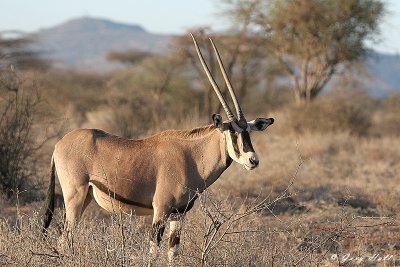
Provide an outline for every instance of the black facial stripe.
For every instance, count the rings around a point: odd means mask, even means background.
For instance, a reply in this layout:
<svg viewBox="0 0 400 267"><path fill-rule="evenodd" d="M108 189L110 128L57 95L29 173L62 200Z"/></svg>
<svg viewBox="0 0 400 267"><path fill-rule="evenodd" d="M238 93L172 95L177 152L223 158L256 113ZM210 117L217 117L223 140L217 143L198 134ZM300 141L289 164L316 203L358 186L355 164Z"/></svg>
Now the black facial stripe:
<svg viewBox="0 0 400 267"><path fill-rule="evenodd" d="M242 134L243 150L244 153L249 152L254 152L254 147L253 149L250 137L249 132L245 131L242 131L241 136Z"/></svg>
<svg viewBox="0 0 400 267"><path fill-rule="evenodd" d="M240 156L240 152L237 141L237 135L234 133L232 133L230 132L231 137L232 141L233 148L236 156L238 157Z"/></svg>

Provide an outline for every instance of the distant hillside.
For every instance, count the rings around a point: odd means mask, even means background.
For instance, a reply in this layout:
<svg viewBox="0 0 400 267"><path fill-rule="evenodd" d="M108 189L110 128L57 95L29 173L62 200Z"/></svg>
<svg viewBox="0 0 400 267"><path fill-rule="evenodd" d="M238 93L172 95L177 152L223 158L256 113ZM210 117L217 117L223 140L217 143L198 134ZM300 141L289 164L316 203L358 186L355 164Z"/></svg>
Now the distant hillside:
<svg viewBox="0 0 400 267"><path fill-rule="evenodd" d="M400 55L393 55L377 53L375 52L370 55L365 62L367 70L368 70L372 77L371 83L367 85L371 93L376 96L384 96L396 91L400 92Z"/></svg>
<svg viewBox="0 0 400 267"><path fill-rule="evenodd" d="M54 27L41 30L34 34L37 40L34 49L41 51L44 57L50 59L55 62L55 65L63 67L86 68L98 70L108 70L116 67L105 59L106 55L111 51L118 51L130 49L134 49L156 53L165 53L172 36L148 33L142 26L117 23L109 20L86 17L75 19Z"/></svg>
<svg viewBox="0 0 400 267"><path fill-rule="evenodd" d="M120 65L106 61L107 54L111 51L121 51L130 49L134 49L162 54L168 51L173 35L163 35L150 33L140 26L117 23L110 20L86 17L71 20L54 27L41 30L35 34L38 42L35 45L35 50L41 51L43 56L53 61L56 66L68 68L82 68L100 71L105 71L114 69ZM400 91L400 56L374 53L367 57L365 62L367 69L371 74L371 77L365 79L365 84L372 95L379 96L384 96L394 91Z"/></svg>

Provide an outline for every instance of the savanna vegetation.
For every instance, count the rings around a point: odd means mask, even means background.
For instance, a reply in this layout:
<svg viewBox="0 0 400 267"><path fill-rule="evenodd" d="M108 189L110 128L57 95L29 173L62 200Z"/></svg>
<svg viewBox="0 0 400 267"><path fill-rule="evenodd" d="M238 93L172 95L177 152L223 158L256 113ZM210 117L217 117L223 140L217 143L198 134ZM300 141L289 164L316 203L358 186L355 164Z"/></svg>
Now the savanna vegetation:
<svg viewBox="0 0 400 267"><path fill-rule="evenodd" d="M251 116L275 117L275 122L266 133L253 135L253 144L260 157L260 167L250 173L234 163L212 187L202 194L183 222L181 253L175 264L179 266L400 266L400 229L398 224L400 211L400 93L395 93L383 98L370 97L360 77L354 78L352 71L367 52L364 41L375 38L384 9L383 2L376 0L326 1L254 1L228 0L222 5L235 30L230 33L221 34L205 28L193 30L215 77L223 85L208 39L210 35L216 42L245 112ZM168 54L158 55L135 51L112 51L107 59L123 62L126 68L107 73L56 69L35 54L26 50L27 39L0 39L0 264L6 266L140 266L148 264L150 218L106 214L95 203L90 205L64 253L58 252L57 239L63 226L63 209L61 196L57 204L56 217L47 236L42 235L42 207L48 180L48 171L53 145L67 132L78 127L99 128L125 137L140 138L165 129L186 129L211 123L211 115L221 110L218 100L203 73L188 35L176 37L173 48ZM151 262L156 266L168 265L164 252ZM159 249L166 252L167 238ZM337 80L326 87L333 76Z"/></svg>

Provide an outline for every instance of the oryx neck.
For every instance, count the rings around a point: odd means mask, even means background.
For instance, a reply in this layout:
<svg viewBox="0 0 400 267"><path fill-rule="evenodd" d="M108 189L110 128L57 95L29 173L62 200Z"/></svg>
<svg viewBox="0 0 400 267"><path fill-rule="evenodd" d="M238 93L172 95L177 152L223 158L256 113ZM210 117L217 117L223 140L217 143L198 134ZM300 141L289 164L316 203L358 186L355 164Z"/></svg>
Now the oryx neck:
<svg viewBox="0 0 400 267"><path fill-rule="evenodd" d="M202 151L199 154L200 158L197 160L200 164L199 166L199 172L203 179L205 187L209 186L216 181L219 177L229 166L231 162L227 151L226 146L225 138L216 128L212 135L210 135L209 138L205 139L200 143L198 143L199 151Z"/></svg>

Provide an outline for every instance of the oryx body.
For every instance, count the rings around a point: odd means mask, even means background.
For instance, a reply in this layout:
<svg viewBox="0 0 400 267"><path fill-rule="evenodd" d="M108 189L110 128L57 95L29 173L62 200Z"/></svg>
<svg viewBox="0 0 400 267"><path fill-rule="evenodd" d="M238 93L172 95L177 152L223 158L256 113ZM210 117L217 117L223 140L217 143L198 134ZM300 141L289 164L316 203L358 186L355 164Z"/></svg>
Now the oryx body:
<svg viewBox="0 0 400 267"><path fill-rule="evenodd" d="M166 131L142 140L127 139L112 135L99 130L89 129L80 129L70 132L57 143L53 155L54 162L64 196L68 218L69 212L80 215L85 199L93 197L100 206L110 212L117 212L121 211L138 215L147 215L155 213L159 210L163 213L182 212L187 208L188 201L194 198L197 192L204 190L207 186L214 182L229 165L231 160L223 146L222 136L214 126L206 126L190 131Z"/></svg>
<svg viewBox="0 0 400 267"><path fill-rule="evenodd" d="M229 121L223 122L220 115L213 115L213 124L186 131L165 131L144 139L137 140L122 138L96 129L78 129L67 134L56 144L52 159L51 176L44 228L49 226L54 208L52 200L54 193L54 181L57 174L63 193L66 211L66 232L70 231L92 199L109 212L121 212L138 215L153 215L153 243L159 245L166 220L171 218L170 251L171 257L177 253L179 242L179 225L176 214L183 215L191 208L198 194L218 179L234 160L248 169L253 169L258 166L258 157L252 146L249 133L254 130L258 131L265 130L267 126L273 123L273 119L259 118L250 122L246 121L221 64L221 68L231 93L239 119L235 118L215 82L210 75L199 50L195 43L200 58L207 74L227 114ZM218 60L219 56L216 50Z"/></svg>

